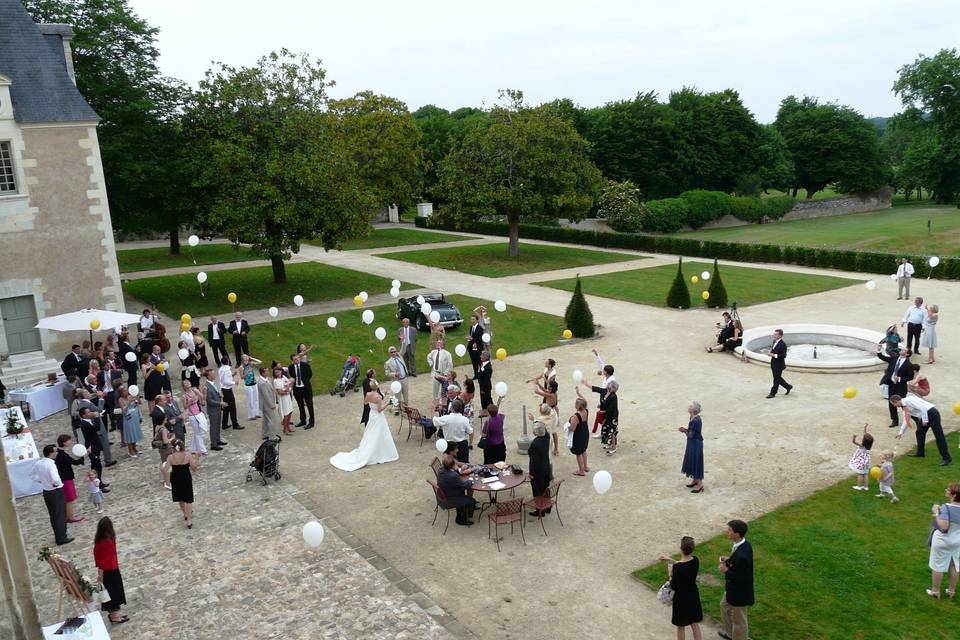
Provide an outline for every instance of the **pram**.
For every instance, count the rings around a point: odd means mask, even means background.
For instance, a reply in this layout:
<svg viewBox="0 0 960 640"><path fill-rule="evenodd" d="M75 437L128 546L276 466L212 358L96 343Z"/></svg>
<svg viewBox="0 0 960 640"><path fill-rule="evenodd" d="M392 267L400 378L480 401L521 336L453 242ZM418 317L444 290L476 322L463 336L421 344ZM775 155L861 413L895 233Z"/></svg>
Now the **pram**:
<svg viewBox="0 0 960 640"><path fill-rule="evenodd" d="M258 449L253 460L250 464L246 478L247 483L252 480L254 470L260 474L263 485L267 486L267 478L272 477L278 481L282 478L279 469L279 446L282 438L278 437L265 439Z"/></svg>
<svg viewBox="0 0 960 640"><path fill-rule="evenodd" d="M361 362L359 356L351 355L347 359L343 367L343 371L339 380L335 386L330 392L330 396L338 394L343 398L346 392L352 390L355 392L360 391L356 384L359 375L360 365Z"/></svg>

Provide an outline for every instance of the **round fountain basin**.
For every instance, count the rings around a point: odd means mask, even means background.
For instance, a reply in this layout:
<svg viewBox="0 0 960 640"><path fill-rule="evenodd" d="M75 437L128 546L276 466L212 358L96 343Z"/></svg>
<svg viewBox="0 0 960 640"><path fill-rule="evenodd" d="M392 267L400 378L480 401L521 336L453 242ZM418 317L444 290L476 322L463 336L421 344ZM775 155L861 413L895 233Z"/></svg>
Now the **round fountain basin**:
<svg viewBox="0 0 960 640"><path fill-rule="evenodd" d="M789 369L804 371L844 373L879 370L887 364L876 356L876 346L886 336L879 332L850 326L810 324L790 324L784 325L756 327L745 331L743 335L743 346L735 350L752 363L770 365L769 351L773 341L773 331L778 328L782 329L788 349L786 364Z"/></svg>

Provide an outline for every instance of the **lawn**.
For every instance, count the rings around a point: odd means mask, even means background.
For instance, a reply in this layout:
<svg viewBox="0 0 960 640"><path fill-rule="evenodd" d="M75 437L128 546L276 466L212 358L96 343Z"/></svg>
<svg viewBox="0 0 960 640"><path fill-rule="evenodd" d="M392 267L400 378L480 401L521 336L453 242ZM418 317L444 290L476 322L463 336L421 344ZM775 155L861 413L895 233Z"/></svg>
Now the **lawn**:
<svg viewBox="0 0 960 640"><path fill-rule="evenodd" d="M120 273L179 267L237 262L263 259L249 253L249 249L242 247L238 248L231 244L215 243L217 244L203 244L196 247L190 247L184 244L179 255L171 255L168 247L119 250L117 254Z"/></svg>
<svg viewBox="0 0 960 640"><path fill-rule="evenodd" d="M499 277L599 264L603 264L640 259L640 256L619 253L581 249L572 249L547 245L521 243L519 259L512 259L507 256L508 246L505 242L481 245L430 249L415 251L380 254L381 257L490 277Z"/></svg>
<svg viewBox="0 0 960 640"><path fill-rule="evenodd" d="M731 303L736 301L740 307L820 292L856 284L860 281L842 278L727 265L720 263L720 273ZM657 267L636 269L581 278L583 293L661 307L666 306L666 297L675 276L677 268L676 263ZM698 284L692 284L689 278L704 271L712 271L712 263L683 261L683 270L694 307L705 305L700 293L708 289L710 282L701 280ZM574 290L576 278L534 283L540 285L570 291Z"/></svg>
<svg viewBox="0 0 960 640"><path fill-rule="evenodd" d="M877 251L895 253L904 252L923 255L960 255L960 210L952 206L908 206L872 212L811 219L686 232L676 235L686 238L699 238L705 240L804 246ZM931 232L927 232L928 219L931 224Z"/></svg>
<svg viewBox="0 0 960 640"><path fill-rule="evenodd" d="M930 529L930 504L943 502L945 485L956 480L956 474L940 469L935 447L925 458L897 458L895 488L900 504L875 498L877 484L871 480L871 492L852 491L852 477L798 502L790 504L749 522L748 538L754 548L757 603L750 611L750 631L753 638L776 639L794 638L892 640L957 638L958 602L932 599L923 591L931 585L926 539ZM718 555L730 555L730 541L723 535L699 544L694 554L701 558L701 572L711 576L699 585L705 613L718 620L723 580L716 567ZM634 577L656 590L666 578L663 562L634 571ZM956 450L958 437L954 432L948 439L951 450Z"/></svg>
<svg viewBox="0 0 960 640"><path fill-rule="evenodd" d="M372 365L381 375L389 344L395 344L396 329L401 325L396 319L396 304L371 307L376 317L370 326L361 324L361 309L332 313L338 320L337 329L331 329L326 325L327 315L288 320L254 326L251 331L251 348L253 355L267 362L276 359L286 363L295 345L300 342L315 345L310 354L317 380L315 387L317 393L325 393L334 385L341 373L344 361L349 354L358 354L361 359L363 372ZM495 348L506 348L508 356L558 345L564 326L564 318L511 306L503 313L492 312ZM452 348L458 343L466 343L467 324L447 333L448 349L453 355L455 365L470 365L469 357L458 358ZM490 301L452 294L447 300L457 305L462 315L468 316L475 307L482 304L490 305ZM421 333L417 351L418 365L426 369L425 359L428 351L428 333ZM377 341L373 334L376 328L383 326L387 331L387 338L382 343Z"/></svg>
<svg viewBox="0 0 960 640"><path fill-rule="evenodd" d="M287 283L277 285L273 282L271 266L209 272L205 295L201 296L195 273L153 277L124 282L124 291L142 302L155 305L160 311L172 317L178 317L183 313L201 316L230 310L231 306L226 297L230 291L238 295L237 309L261 309L273 306L281 307L293 304L293 297L299 294L309 303L337 299L350 299L363 289L371 294L388 292L392 280L356 271L315 263L295 263L286 265ZM401 288L414 288L418 287L405 282Z"/></svg>
<svg viewBox="0 0 960 640"><path fill-rule="evenodd" d="M846 194L840 193L829 187L828 187L814 193L813 200L821 200L842 197ZM785 192L772 189L767 193L761 194L761 197L770 197L788 195L792 195L792 192ZM799 189L797 193L796 200L802 200L807 198L807 191L804 189Z"/></svg>
<svg viewBox="0 0 960 640"><path fill-rule="evenodd" d="M343 243L343 250L351 250L433 243L441 243L473 239L469 236L426 231L417 229L387 228L385 229L375 229L366 237L353 239Z"/></svg>

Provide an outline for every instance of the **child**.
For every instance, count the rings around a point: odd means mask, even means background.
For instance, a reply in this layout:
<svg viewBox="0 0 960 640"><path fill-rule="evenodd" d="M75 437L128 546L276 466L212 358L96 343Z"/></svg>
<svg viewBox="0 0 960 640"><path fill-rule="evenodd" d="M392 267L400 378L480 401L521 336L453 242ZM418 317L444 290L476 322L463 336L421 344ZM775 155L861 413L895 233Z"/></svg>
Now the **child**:
<svg viewBox="0 0 960 640"><path fill-rule="evenodd" d="M97 509L96 514L102 514L103 512L102 505L104 498L100 485L101 485L101 481L97 476L95 471L89 470L86 477L87 485L90 495L91 502Z"/></svg>
<svg viewBox="0 0 960 640"><path fill-rule="evenodd" d="M858 443L856 433L852 438L852 443L858 447L849 463L849 467L858 474L858 484L852 487L856 490L861 490L865 491L869 490L870 448L871 450L874 440L873 436L868 433L868 424L865 424L862 437L862 441Z"/></svg>
<svg viewBox="0 0 960 640"><path fill-rule="evenodd" d="M885 344L886 352L888 356L895 356L899 355L900 349L900 343L902 339L898 332L896 323L895 323L887 328L885 337L881 344Z"/></svg>
<svg viewBox="0 0 960 640"><path fill-rule="evenodd" d="M881 476L879 480L879 493L875 496L881 498L888 494L891 496L891 503L897 503L899 500L895 495L892 488L894 481L894 471L893 460L894 456L892 452L887 451L882 454L881 459Z"/></svg>

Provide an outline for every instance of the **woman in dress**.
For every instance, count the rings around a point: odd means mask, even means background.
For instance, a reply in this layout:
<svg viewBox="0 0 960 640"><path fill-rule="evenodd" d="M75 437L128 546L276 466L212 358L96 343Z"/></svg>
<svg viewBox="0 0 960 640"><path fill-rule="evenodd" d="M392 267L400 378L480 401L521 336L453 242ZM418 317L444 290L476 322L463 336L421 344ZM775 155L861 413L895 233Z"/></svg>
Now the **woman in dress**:
<svg viewBox="0 0 960 640"><path fill-rule="evenodd" d="M921 368L919 364L912 364L914 375L913 379L907 382L907 388L909 392L921 397L925 397L929 395L930 391L930 385L927 378L919 373Z"/></svg>
<svg viewBox="0 0 960 640"><path fill-rule="evenodd" d="M257 380L258 366L262 362L246 353L241 356L240 371L247 400L248 420L260 419L259 394L257 387Z"/></svg>
<svg viewBox="0 0 960 640"><path fill-rule="evenodd" d="M160 470L161 478L164 483L165 488L169 489L171 488L166 478L165 471L167 467L166 463L169 457L173 452L173 444L176 440L176 435L169 429L165 420L155 427L155 434L154 439L159 443L158 452L161 462Z"/></svg>
<svg viewBox="0 0 960 640"><path fill-rule="evenodd" d="M927 364L933 364L935 361L935 349L938 345L938 340L936 330L936 325L938 320L939 310L938 305L932 304L927 306L927 315L923 322L923 334L921 346L928 348L928 357Z"/></svg>
<svg viewBox="0 0 960 640"><path fill-rule="evenodd" d="M313 345L308 346L304 343L298 343L296 350L297 355L299 355L301 363L309 364L310 362L309 352L313 349Z"/></svg>
<svg viewBox="0 0 960 640"><path fill-rule="evenodd" d="M189 347L186 341L181 340L178 344L178 351L187 351L187 358L180 358L181 366L181 382L188 381L194 387L199 387L199 375L197 369L197 364L194 352L189 350Z"/></svg>
<svg viewBox="0 0 960 640"><path fill-rule="evenodd" d="M699 559L692 555L695 545L694 538L687 536L683 536L680 543L681 557L679 561L674 561L668 556L664 555L659 558L668 562L667 569L670 585L674 592L672 603L672 624L677 627L676 632L677 640L685 640L685 627L691 626L694 640L700 640L701 636L699 625L703 618L702 606L696 580L699 569Z"/></svg>
<svg viewBox="0 0 960 640"><path fill-rule="evenodd" d="M109 595L110 600L102 605L102 610L107 611L109 621L113 624L121 624L128 621L128 617L120 613L120 607L126 603L123 581L119 568L117 556L115 531L111 519L106 516L99 520L96 531L93 552L98 573L98 583L101 588L106 590Z"/></svg>
<svg viewBox="0 0 960 640"><path fill-rule="evenodd" d="M140 356L140 365L141 377L144 381L144 387L143 392L144 396L148 402L148 411L152 413L155 402L155 398L163 391L163 374L156 370L155 366L150 362L150 354L145 353Z"/></svg>
<svg viewBox="0 0 960 640"><path fill-rule="evenodd" d="M130 395L126 386L121 386L118 391L117 406L121 410L123 425L122 430L124 442L131 457L137 457L140 452L136 445L142 438L140 406L140 397Z"/></svg>
<svg viewBox="0 0 960 640"><path fill-rule="evenodd" d="M544 379L532 379L536 386L534 394L543 398L543 403L548 405L557 415L556 419L554 423L554 427L559 424L558 403L558 398L557 394L558 384L555 378L555 372L553 376L547 376L545 372ZM558 455L559 451L558 446L559 438L557 429L553 427L552 432L554 455ZM547 361L552 363L552 360Z"/></svg>
<svg viewBox="0 0 960 640"><path fill-rule="evenodd" d="M370 406L365 399L367 395L372 389L371 382L376 382L375 377L375 370L371 368L366 371L365 377L362 382L362 387L364 402L360 421L364 426L368 422L370 410ZM382 399L383 393L378 389L377 391Z"/></svg>
<svg viewBox="0 0 960 640"><path fill-rule="evenodd" d="M193 492L192 475L199 467L199 459L186 451L184 443L180 440L176 440L173 445L174 451L168 458L166 463L168 476L166 479L172 490L172 501L178 502L188 529L192 529L193 508L194 496Z"/></svg>
<svg viewBox="0 0 960 640"><path fill-rule="evenodd" d="M369 417L359 446L351 452L341 452L330 458L330 463L339 469L346 471L353 471L369 465L391 462L399 458L387 420L383 412L388 405L378 392L379 386L376 380L371 380L370 384L371 390L364 398L370 408Z"/></svg>
<svg viewBox="0 0 960 640"><path fill-rule="evenodd" d="M735 326L729 312L723 312L722 317L722 321L716 325L718 329L716 336L716 343L705 347L706 352L710 353L726 351L726 344L733 336L735 332Z"/></svg>
<svg viewBox="0 0 960 640"><path fill-rule="evenodd" d="M703 450L702 423L700 415L702 408L700 402L694 401L688 406L689 421L687 426L678 428L679 432L686 434L686 446L681 471L688 477L694 479L692 483L686 485L694 493L702 493L704 488L703 481L704 473Z"/></svg>
<svg viewBox="0 0 960 640"><path fill-rule="evenodd" d="M82 517L76 518L73 511L73 502L77 499L74 466L83 466L85 457L76 458L70 453L75 441L69 434L63 434L57 437L58 452L54 462L63 484L63 491L66 504L66 515L68 523L76 523L82 521Z"/></svg>
<svg viewBox="0 0 960 640"><path fill-rule="evenodd" d="M945 494L949 502L941 505L934 504L932 508L933 528L930 540L929 566L932 572L932 589L927 589L926 594L940 599L940 590L943 574L949 571L949 586L946 590L946 594L951 599L955 597L958 580L958 569L960 569L960 483L953 483L946 488Z"/></svg>
<svg viewBox="0 0 960 640"><path fill-rule="evenodd" d="M500 414L496 404L489 404L486 410L489 417L486 422L483 428L483 434L487 439L486 446L483 450L484 456L484 464L492 464L505 461L506 455L506 448L503 431L504 423L504 415Z"/></svg>
<svg viewBox="0 0 960 640"><path fill-rule="evenodd" d="M206 455L208 452L204 442L204 435L210 430L207 421L202 409L204 398L198 389L193 387L188 379L183 384L183 399L185 408L191 424L193 433L190 449L195 456Z"/></svg>
<svg viewBox="0 0 960 640"><path fill-rule="evenodd" d="M204 339L199 332L199 327L192 327L191 331L194 343L194 348L195 362L198 372L209 367L209 362L206 350L206 344Z"/></svg>
<svg viewBox="0 0 960 640"><path fill-rule="evenodd" d="M282 367L276 366L273 370L274 378L273 383L277 396L277 407L282 420L283 434L290 435L294 433L290 426L293 409L292 392L291 394L292 382L283 375L284 371Z"/></svg>
<svg viewBox="0 0 960 640"><path fill-rule="evenodd" d="M576 456L578 471L573 472L574 475L585 476L589 469L587 465L587 450L589 442L589 432L587 402L583 397L578 397L575 402L575 412L569 419L564 431L568 434L569 450Z"/></svg>

